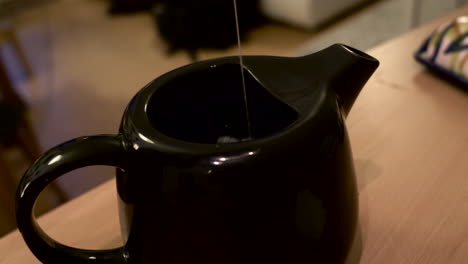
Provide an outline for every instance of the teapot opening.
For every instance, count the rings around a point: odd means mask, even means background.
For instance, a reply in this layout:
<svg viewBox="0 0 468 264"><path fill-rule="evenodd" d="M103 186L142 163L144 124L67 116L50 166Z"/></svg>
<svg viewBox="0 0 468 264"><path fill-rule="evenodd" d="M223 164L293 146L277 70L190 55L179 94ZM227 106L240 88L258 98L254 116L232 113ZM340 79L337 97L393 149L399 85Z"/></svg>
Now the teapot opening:
<svg viewBox="0 0 468 264"><path fill-rule="evenodd" d="M180 140L195 143L209 144L230 143L249 140L255 140L277 134L295 122L298 118L298 114L292 107L281 101L264 88L248 71L244 70L247 95L247 102L251 127L251 139L249 136L244 95L239 64L222 64L179 75L168 81L158 88L151 98L147 107L147 115L153 127L167 136Z"/></svg>

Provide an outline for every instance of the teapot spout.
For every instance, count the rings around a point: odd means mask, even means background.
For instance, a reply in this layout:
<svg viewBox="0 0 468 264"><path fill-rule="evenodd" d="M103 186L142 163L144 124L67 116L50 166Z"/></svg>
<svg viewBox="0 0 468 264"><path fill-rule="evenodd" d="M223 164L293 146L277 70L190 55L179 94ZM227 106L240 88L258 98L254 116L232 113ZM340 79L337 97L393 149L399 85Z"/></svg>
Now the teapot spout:
<svg viewBox="0 0 468 264"><path fill-rule="evenodd" d="M325 49L307 56L290 58L267 56L248 56L244 57L244 69L270 94L282 102L295 109L300 116L307 115L311 110L311 98L315 98L317 92L324 91L336 94L345 115L348 114L362 88L377 68L379 64L378 60L358 50L342 44L335 44Z"/></svg>
<svg viewBox="0 0 468 264"><path fill-rule="evenodd" d="M354 48L341 44L335 44L319 52L320 56L322 59L324 70L324 77L329 80L330 87L334 89L341 101L343 109L347 116L360 92L366 83L379 65L379 61L367 54Z"/></svg>

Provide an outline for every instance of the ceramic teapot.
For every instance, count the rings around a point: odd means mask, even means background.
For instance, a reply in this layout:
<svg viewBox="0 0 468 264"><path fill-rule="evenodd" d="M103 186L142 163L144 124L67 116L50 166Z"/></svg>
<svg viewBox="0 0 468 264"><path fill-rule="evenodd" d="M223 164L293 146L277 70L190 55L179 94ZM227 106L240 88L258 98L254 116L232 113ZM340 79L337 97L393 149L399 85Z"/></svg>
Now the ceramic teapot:
<svg viewBox="0 0 468 264"><path fill-rule="evenodd" d="M378 66L377 60L362 52L344 45L337 44L306 57L288 58L265 56L245 56L242 77L239 57L228 57L199 62L175 70L159 77L142 89L130 102L124 114L119 134L83 137L61 144L42 155L23 176L17 192L17 224L27 244L38 259L45 263L106 263L136 263L140 264L161 263L342 263L346 258L356 229L358 201L351 149L344 120L360 91ZM72 248L61 244L44 233L36 223L32 212L36 198L48 183L69 171L89 165L108 165L117 167L116 179L123 241L122 248L99 251ZM245 91L241 86L245 79Z"/></svg>

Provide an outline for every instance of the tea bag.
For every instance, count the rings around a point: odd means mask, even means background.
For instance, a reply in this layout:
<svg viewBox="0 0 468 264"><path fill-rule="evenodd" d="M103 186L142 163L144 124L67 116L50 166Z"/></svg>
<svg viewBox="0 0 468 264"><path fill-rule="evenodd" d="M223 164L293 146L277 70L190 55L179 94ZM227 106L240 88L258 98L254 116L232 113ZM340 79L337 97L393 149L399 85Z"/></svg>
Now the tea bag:
<svg viewBox="0 0 468 264"><path fill-rule="evenodd" d="M249 137L240 139L237 138L232 136L222 136L217 139L217 144L230 144L235 143L248 141L253 139Z"/></svg>
<svg viewBox="0 0 468 264"><path fill-rule="evenodd" d="M238 139L234 137L230 136L222 136L218 138L217 141L218 144L222 144L237 143L241 141L241 140Z"/></svg>

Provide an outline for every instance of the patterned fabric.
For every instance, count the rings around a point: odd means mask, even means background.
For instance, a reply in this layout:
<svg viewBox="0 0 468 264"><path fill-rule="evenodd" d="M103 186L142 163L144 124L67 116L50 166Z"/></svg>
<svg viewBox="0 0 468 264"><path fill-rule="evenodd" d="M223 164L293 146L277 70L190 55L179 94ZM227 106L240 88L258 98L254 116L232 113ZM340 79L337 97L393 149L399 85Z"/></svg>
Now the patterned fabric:
<svg viewBox="0 0 468 264"><path fill-rule="evenodd" d="M461 82L461 84L468 88L468 16L462 16L449 23L444 24L434 31L425 41L416 54L416 58L418 61L450 78Z"/></svg>

